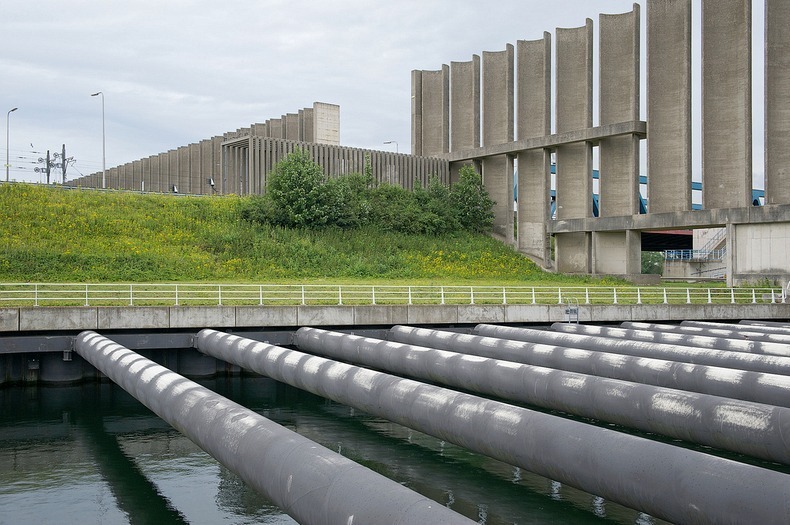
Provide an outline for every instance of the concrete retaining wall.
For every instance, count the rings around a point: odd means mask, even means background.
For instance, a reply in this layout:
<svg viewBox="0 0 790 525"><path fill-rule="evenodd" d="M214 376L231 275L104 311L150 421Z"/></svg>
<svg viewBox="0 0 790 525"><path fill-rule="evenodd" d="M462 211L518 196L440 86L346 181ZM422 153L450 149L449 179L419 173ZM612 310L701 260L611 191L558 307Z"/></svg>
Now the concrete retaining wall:
<svg viewBox="0 0 790 525"><path fill-rule="evenodd" d="M0 332L9 333L17 332L146 329L256 328L260 327L347 326L411 324L543 323L566 321L566 305L366 305L362 306L305 306L127 307L77 307L9 308L0 309ZM579 322L654 321L767 319L780 320L790 319L790 304L768 303L763 304L645 305L579 305Z"/></svg>

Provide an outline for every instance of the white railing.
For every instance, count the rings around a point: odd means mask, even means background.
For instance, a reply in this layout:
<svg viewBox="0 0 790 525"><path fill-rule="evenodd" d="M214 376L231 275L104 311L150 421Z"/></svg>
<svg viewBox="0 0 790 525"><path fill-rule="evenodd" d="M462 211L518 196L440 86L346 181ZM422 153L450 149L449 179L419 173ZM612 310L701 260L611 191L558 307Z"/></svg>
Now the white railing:
<svg viewBox="0 0 790 525"><path fill-rule="evenodd" d="M721 288L641 287L626 286L610 287L449 286L397 285L286 285L264 284L168 284L146 283L123 284L105 283L82 284L70 283L0 283L0 307L35 306L170 306L339 305L468 305L481 304L528 305L562 305L572 301L585 305L668 304L747 304L788 302L788 288Z"/></svg>

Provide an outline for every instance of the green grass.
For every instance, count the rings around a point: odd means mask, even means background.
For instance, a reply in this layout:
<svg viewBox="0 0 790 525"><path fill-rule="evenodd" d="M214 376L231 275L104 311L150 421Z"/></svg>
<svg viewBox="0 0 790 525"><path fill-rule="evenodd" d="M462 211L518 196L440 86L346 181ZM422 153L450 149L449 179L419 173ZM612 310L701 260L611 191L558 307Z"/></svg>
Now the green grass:
<svg viewBox="0 0 790 525"><path fill-rule="evenodd" d="M617 280L571 277L544 272L528 259L486 235L460 233L441 236L414 236L379 232L372 229L309 231L254 225L239 219L244 197L179 197L162 195L58 189L26 184L0 185L0 282L166 282L313 283L330 282L339 284L364 283L543 285L624 284Z"/></svg>

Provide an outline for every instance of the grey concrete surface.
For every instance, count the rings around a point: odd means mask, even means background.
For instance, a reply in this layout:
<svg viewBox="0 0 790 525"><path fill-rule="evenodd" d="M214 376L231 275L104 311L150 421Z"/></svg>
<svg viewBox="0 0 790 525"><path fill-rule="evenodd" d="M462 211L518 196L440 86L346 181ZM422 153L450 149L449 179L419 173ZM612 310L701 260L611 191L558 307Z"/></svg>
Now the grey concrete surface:
<svg viewBox="0 0 790 525"><path fill-rule="evenodd" d="M647 0L647 110L649 139L647 164L648 174L648 195L651 213L660 213L691 210L691 160L691 0Z"/></svg>
<svg viewBox="0 0 790 525"><path fill-rule="evenodd" d="M765 0L765 62L766 66L765 75L765 178L766 202L770 204L790 204L790 87L790 33L787 29L790 25L790 3L784 0Z"/></svg>
<svg viewBox="0 0 790 525"><path fill-rule="evenodd" d="M702 204L704 208L728 208L752 206L752 108L751 89L752 75L751 36L751 0L702 0Z"/></svg>

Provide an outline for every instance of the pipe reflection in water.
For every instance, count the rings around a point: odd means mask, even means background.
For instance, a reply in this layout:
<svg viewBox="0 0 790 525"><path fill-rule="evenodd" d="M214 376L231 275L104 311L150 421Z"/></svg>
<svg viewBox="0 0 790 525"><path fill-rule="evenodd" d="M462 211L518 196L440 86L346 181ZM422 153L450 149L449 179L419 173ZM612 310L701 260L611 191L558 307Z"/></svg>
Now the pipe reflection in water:
<svg viewBox="0 0 790 525"><path fill-rule="evenodd" d="M160 523L261 523L291 524L295 522L272 505L118 387L107 383L53 388L0 388L0 521L11 523L101 523L110 525L146 521ZM605 502L606 518L598 518L593 511L593 496L563 485L555 502L549 496L550 481L489 458L480 456L436 439L265 378L247 377L199 381L202 385L251 408L273 420L394 479L473 518L484 515L486 525L521 523L638 523L639 513ZM129 480L122 478L127 468L136 468ZM150 497L151 512L138 502ZM157 519L164 508L173 520Z"/></svg>

